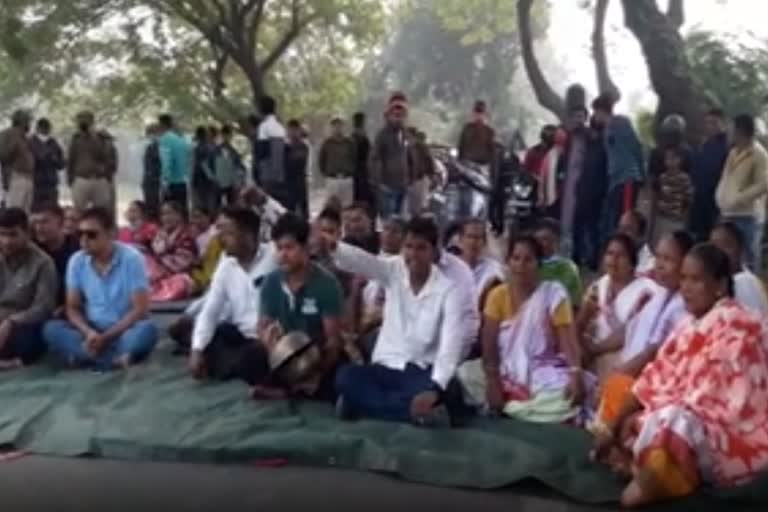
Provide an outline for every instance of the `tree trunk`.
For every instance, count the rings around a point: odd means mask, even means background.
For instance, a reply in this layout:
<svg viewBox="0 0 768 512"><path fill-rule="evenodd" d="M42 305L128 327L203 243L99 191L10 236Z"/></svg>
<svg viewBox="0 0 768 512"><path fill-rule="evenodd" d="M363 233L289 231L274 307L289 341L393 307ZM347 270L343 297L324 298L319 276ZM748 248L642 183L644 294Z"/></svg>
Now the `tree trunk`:
<svg viewBox="0 0 768 512"><path fill-rule="evenodd" d="M566 120L566 108L564 98L558 95L548 82L541 69L534 51L533 36L531 17L531 10L534 0L518 0L517 6L518 16L518 29L520 37L521 48L525 69L539 104L551 112L562 122Z"/></svg>
<svg viewBox="0 0 768 512"><path fill-rule="evenodd" d="M672 23L675 28L679 30L685 22L685 13L684 0L669 0L667 12L667 16Z"/></svg>
<svg viewBox="0 0 768 512"><path fill-rule="evenodd" d="M648 68L651 82L659 100L656 116L657 123L667 116L674 113L682 115L687 123L689 140L694 143L699 142L703 137L706 102L702 93L695 85L685 53L684 42L673 22L659 9L655 0L623 0L626 27L633 33L640 43Z"/></svg>
<svg viewBox="0 0 768 512"><path fill-rule="evenodd" d="M600 93L611 93L617 101L621 95L618 87L612 79L609 67L605 44L605 24L607 12L610 0L598 0L595 8L592 38L592 52L595 68L598 87Z"/></svg>

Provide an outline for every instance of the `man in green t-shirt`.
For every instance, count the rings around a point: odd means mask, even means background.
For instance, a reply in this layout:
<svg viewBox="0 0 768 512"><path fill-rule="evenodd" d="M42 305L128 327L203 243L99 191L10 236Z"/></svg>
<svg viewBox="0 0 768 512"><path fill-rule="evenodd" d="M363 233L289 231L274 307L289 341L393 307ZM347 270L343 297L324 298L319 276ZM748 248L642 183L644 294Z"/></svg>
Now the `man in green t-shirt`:
<svg viewBox="0 0 768 512"><path fill-rule="evenodd" d="M307 396L321 398L332 398L333 378L342 348L340 333L340 322L343 306L343 295L338 281L330 273L311 261L308 246L310 227L306 221L293 214L285 214L273 228L273 240L276 245L280 269L266 276L261 291L261 308L259 324L259 331L266 338L270 330L282 333L303 332L321 349L321 362L311 376L292 390Z"/></svg>

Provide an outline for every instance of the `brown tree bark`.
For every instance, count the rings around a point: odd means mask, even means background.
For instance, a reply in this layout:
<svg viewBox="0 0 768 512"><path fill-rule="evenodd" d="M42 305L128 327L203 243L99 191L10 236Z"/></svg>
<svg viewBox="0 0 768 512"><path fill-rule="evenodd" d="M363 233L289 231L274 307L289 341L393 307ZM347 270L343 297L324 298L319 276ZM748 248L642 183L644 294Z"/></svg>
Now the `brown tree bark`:
<svg viewBox="0 0 768 512"><path fill-rule="evenodd" d="M560 121L564 121L566 117L566 108L564 98L554 90L547 80L540 66L534 50L531 10L535 0L518 0L517 4L518 18L518 30L520 38L522 56L527 75L536 95L539 104L554 114Z"/></svg>
<svg viewBox="0 0 768 512"><path fill-rule="evenodd" d="M681 115L687 120L688 136L691 142L698 142L703 138L704 116L706 105L705 99L692 78L685 53L684 42L674 22L660 10L655 0L623 0L626 27L633 33L640 43L647 64L651 82L659 100L658 108L656 114L657 123L668 115L675 113Z"/></svg>
<svg viewBox="0 0 768 512"><path fill-rule="evenodd" d="M605 32L605 22L610 0L598 0L595 6L593 32L592 35L592 53L595 66L596 77L599 91L601 93L607 92L612 94L616 100L620 99L621 94L619 89L613 80L611 75L606 51Z"/></svg>

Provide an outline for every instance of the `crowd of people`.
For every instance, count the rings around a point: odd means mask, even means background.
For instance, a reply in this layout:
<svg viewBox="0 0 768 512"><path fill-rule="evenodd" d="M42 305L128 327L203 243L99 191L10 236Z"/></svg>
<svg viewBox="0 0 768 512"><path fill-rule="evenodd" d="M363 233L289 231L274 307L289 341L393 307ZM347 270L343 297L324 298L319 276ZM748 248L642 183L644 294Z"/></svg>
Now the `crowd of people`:
<svg viewBox="0 0 768 512"><path fill-rule="evenodd" d="M93 116L85 112L66 159L60 149L32 150L51 138L27 137L30 117L17 112L12 127L0 136L0 157L9 192L0 214L0 365L5 370L33 364L48 350L59 365L103 371L130 367L149 357L161 336L150 314L150 304L197 297L169 329L178 354L186 356L192 378L245 381L256 400L312 399L332 402L341 421L368 418L434 427L458 426L477 413L539 423L562 423L594 433L593 458L629 480L621 501L629 507L691 494L703 484L732 485L747 482L768 467L768 332L763 320L768 311L765 287L749 266L756 266L768 184L765 152L755 138L754 121L748 115L735 118L733 147L729 150L723 115L714 109L709 116L710 139L698 149L689 148L680 137L666 137L647 159L628 119L614 114L610 97L598 97L588 126L586 107L574 108L568 126L547 128L522 165L538 178L540 219L530 231L509 237L505 258L496 258L489 248L488 219L466 218L458 226L456 245L449 250L434 218L424 212L425 194L434 178L423 134L407 127L408 101L398 92L387 104L384 127L370 144L362 115L354 116L354 134L347 136L342 119L332 120L332 132L319 151L318 165L330 192L322 212L310 219L306 175L309 150L299 121L290 121L284 130L271 97L261 100L261 119L249 119L254 154L250 178L228 127L197 129L194 148L176 131L172 116L165 115L147 132L157 137L145 154L144 201L133 201L126 212L127 228L116 226L114 180L117 156L108 133L93 129ZM493 173L498 148L485 104L479 101L461 135L458 154ZM67 167L75 205L62 209L43 170ZM647 182L652 192L651 221L635 207L639 186ZM593 281L581 269L591 264L600 271ZM41 119L36 131L51 130Z"/></svg>

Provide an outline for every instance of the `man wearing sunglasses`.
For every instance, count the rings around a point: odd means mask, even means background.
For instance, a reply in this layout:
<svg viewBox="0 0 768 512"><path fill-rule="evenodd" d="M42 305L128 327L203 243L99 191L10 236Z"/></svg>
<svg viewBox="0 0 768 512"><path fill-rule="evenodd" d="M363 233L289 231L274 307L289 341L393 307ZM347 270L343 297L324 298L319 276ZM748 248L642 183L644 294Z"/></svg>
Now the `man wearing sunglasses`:
<svg viewBox="0 0 768 512"><path fill-rule="evenodd" d="M55 306L57 283L56 271L52 260L31 242L27 214L19 208L0 209L0 370L15 368L32 363L44 353L45 347L41 333L41 326L51 315Z"/></svg>
<svg viewBox="0 0 768 512"><path fill-rule="evenodd" d="M143 258L138 251L114 240L115 226L111 212L104 208L93 208L83 213L79 225L79 233L82 250L75 254L68 264L66 280L66 320L52 320L45 325L43 334L48 347L69 366L88 367L101 371L117 368L127 368L148 356L157 342L158 330L148 316L148 280Z"/></svg>

